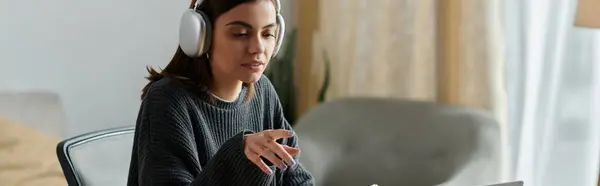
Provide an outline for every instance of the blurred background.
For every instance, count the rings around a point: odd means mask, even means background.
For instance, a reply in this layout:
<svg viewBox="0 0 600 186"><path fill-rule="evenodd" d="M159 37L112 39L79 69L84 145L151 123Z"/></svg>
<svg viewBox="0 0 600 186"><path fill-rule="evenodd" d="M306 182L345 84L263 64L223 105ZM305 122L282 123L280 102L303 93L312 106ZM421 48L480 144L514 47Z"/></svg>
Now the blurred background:
<svg viewBox="0 0 600 186"><path fill-rule="evenodd" d="M291 123L315 106L325 102L348 97L383 97L425 101L476 108L488 111L500 124L502 147L502 176L507 180L525 180L528 186L592 186L598 184L600 150L600 27L599 2L590 0L588 6L579 6L576 0L282 0L288 30L282 54L272 62L267 73L275 85ZM140 102L140 90L146 83L146 65L165 67L177 46L178 26L181 13L189 4L189 0L113 0L91 1L57 0L0 0L0 120L6 124L0 124L0 180L14 177L10 168L3 168L21 159L50 150L46 164L56 165L53 149L57 141L88 132L109 128L134 125ZM25 154L15 154L13 150L1 147L22 136L36 145L23 147ZM31 153L32 146L40 146L41 150ZM585 8L592 8L588 19Z"/></svg>

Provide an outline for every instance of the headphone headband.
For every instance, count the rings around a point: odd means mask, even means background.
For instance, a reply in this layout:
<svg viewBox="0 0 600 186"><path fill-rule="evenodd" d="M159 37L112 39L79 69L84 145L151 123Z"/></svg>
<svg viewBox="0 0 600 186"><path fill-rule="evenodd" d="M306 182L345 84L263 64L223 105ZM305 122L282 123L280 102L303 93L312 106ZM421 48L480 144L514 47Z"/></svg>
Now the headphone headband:
<svg viewBox="0 0 600 186"><path fill-rule="evenodd" d="M278 15L281 11L281 5L280 0L272 0L274 4L276 9L276 13L278 13ZM194 6L193 10L194 8L195 10L205 1L203 0L196 0Z"/></svg>
<svg viewBox="0 0 600 186"><path fill-rule="evenodd" d="M276 13L279 14L281 11L281 7L280 0L272 0L274 4L276 9Z"/></svg>

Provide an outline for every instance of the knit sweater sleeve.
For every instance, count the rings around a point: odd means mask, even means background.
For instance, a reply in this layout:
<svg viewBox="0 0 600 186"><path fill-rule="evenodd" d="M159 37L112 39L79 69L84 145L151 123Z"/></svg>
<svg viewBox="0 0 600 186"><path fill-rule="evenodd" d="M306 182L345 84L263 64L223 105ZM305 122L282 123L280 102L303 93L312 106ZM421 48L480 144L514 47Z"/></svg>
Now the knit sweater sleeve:
<svg viewBox="0 0 600 186"><path fill-rule="evenodd" d="M195 139L204 137L193 133L193 127L185 105L179 101L180 96L165 88L155 87L148 94L142 104L141 114L137 129L138 131L136 143L138 147L136 152L138 168L137 175L138 185L149 186L226 185L233 185L241 183L248 185L264 185L271 181L271 176L264 173L255 165L246 158L243 149L243 136L252 131L244 131L231 138L223 144L215 155L204 166L200 166L198 155Z"/></svg>

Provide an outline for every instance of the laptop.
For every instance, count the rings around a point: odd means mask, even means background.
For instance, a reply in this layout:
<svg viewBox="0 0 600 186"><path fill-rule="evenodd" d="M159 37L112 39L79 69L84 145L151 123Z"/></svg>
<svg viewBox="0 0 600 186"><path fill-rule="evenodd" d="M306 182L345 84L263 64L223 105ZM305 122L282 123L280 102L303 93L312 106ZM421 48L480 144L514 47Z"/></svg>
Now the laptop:
<svg viewBox="0 0 600 186"><path fill-rule="evenodd" d="M487 186L524 186L524 182L522 181L512 181L514 182L498 183L500 184L486 185ZM372 184L374 185L370 185L373 186L379 186L376 184Z"/></svg>
<svg viewBox="0 0 600 186"><path fill-rule="evenodd" d="M489 185L485 185L488 186L524 186L524 182L522 181L515 181L513 182L509 182L497 184Z"/></svg>

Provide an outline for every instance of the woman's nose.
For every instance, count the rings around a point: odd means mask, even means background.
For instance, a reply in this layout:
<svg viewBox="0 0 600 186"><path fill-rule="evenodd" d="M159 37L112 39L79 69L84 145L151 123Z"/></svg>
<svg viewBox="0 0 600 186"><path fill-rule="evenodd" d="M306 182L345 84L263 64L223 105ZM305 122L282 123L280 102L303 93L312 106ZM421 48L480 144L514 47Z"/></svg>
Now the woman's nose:
<svg viewBox="0 0 600 186"><path fill-rule="evenodd" d="M265 51L265 47L263 39L260 37L252 37L250 40L250 41L248 49L250 54L257 54L264 53Z"/></svg>

